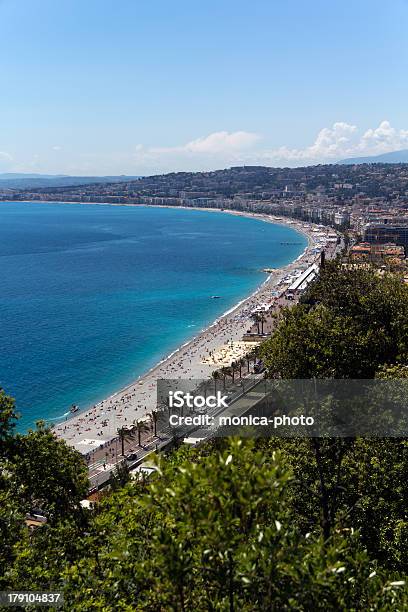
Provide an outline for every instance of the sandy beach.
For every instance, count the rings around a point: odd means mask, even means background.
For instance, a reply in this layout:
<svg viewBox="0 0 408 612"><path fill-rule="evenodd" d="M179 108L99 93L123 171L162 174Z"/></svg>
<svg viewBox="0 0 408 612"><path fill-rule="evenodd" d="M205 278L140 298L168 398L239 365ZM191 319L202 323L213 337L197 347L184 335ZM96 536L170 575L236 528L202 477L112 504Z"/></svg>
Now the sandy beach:
<svg viewBox="0 0 408 612"><path fill-rule="evenodd" d="M225 347L232 344L233 350L242 350L242 345L238 344L252 325L251 312L263 305L270 305L288 286L282 283L285 277L294 271L303 269L317 258L313 250L317 244L324 242L323 234L334 234L333 228L317 230L310 225L288 219L290 226L306 235L308 239L308 245L304 252L293 262L270 273L262 285L250 296L242 301L187 343L180 347L165 359L125 388L86 410L77 413L67 420L54 426L54 433L82 453L86 454L102 446L117 435L118 428L131 425L136 420L147 418L148 413L156 408L156 379L173 379L177 378L190 379L209 377L216 368L212 355L223 354L225 360ZM222 211L228 214L244 215L258 218L266 222L283 224L286 220L269 215L244 213L236 211Z"/></svg>

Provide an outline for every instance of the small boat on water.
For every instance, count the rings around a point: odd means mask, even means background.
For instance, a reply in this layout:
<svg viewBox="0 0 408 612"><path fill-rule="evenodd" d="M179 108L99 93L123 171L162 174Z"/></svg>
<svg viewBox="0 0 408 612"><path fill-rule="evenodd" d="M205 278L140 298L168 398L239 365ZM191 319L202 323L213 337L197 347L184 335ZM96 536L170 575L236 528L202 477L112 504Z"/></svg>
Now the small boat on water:
<svg viewBox="0 0 408 612"><path fill-rule="evenodd" d="M219 299L222 297L218 295L214 295L210 297L212 298L210 299Z"/></svg>
<svg viewBox="0 0 408 612"><path fill-rule="evenodd" d="M70 409L70 413L75 413L79 411L79 406L74 404L73 403Z"/></svg>

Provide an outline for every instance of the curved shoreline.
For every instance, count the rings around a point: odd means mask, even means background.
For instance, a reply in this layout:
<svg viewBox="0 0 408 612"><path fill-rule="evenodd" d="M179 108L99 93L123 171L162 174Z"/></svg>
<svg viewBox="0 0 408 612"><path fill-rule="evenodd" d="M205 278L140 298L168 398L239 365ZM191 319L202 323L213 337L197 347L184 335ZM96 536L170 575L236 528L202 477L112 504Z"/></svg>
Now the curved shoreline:
<svg viewBox="0 0 408 612"><path fill-rule="evenodd" d="M210 350L215 350L229 341L240 341L250 325L250 311L260 304L271 298L271 291L276 290L279 281L291 271L297 268L311 256L310 251L314 244L313 233L297 221L286 224L270 215L263 214L243 213L239 211L220 211L209 209L213 212L224 212L258 219L265 222L291 226L308 237L308 244L296 260L271 272L256 290L221 315L207 327L203 329L125 387L117 391L94 406L77 413L64 423L60 423L53 428L55 432L82 453L86 453L104 444L117 435L117 428L144 417L156 407L156 382L158 378L207 378L216 367L210 364L206 365L202 361Z"/></svg>
<svg viewBox="0 0 408 612"><path fill-rule="evenodd" d="M130 424L136 419L143 418L156 407L156 382L158 378L207 378L217 366L203 362L209 351L213 351L229 341L241 341L250 324L250 311L266 300L271 298L271 291L275 290L280 280L292 270L306 263L311 256L311 250L315 243L311 225L292 220L277 218L272 215L237 211L228 209L199 209L188 207L158 206L164 208L182 208L230 214L252 218L278 225L288 226L307 237L308 243L303 252L292 262L269 273L266 279L248 296L223 313L215 320L138 377L124 388L120 389L94 406L77 413L65 421L54 425L54 432L82 453L86 453L101 446L116 436L118 427ZM70 204L144 207L149 209L146 205L79 202L50 202L26 201L31 203Z"/></svg>

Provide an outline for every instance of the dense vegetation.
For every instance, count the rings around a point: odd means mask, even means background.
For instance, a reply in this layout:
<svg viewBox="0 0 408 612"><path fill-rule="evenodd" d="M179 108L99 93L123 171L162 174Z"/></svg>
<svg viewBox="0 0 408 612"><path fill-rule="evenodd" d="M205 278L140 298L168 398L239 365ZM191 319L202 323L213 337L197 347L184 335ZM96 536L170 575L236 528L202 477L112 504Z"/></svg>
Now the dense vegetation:
<svg viewBox="0 0 408 612"><path fill-rule="evenodd" d="M106 494L94 512L83 511L78 503L86 491L86 471L78 455L43 427L24 436L14 434L14 405L3 392L0 396L0 530L2 545L0 552L0 590L12 588L45 590L63 588L66 600L65 609L82 611L239 610L405 610L408 605L408 591L405 579L408 569L408 523L406 512L408 497L408 441L398 438L216 440L192 451L183 447L166 457L156 457L158 472L147 481L132 481ZM300 305L283 312L275 335L262 346L269 377L306 378L406 377L408 342L408 290L395 275L376 276L372 271L347 270L331 263ZM23 522L25 512L34 507L41 508L50 520L30 535Z"/></svg>

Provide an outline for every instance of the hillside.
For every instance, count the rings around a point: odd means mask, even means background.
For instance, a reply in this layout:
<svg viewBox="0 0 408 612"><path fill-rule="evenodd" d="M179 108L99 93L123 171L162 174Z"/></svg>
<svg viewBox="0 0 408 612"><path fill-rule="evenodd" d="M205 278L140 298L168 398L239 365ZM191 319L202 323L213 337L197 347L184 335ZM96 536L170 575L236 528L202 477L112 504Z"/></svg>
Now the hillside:
<svg viewBox="0 0 408 612"><path fill-rule="evenodd" d="M28 174L18 173L6 173L0 175L0 188L9 189L31 189L61 187L72 187L80 185L85 185L99 183L117 183L132 180L136 180L141 177L135 176L78 176L56 175Z"/></svg>
<svg viewBox="0 0 408 612"><path fill-rule="evenodd" d="M388 163L392 164L399 163L408 163L408 148L403 150L395 151L375 156L362 157L350 158L339 161L338 164L361 164L384 163Z"/></svg>

